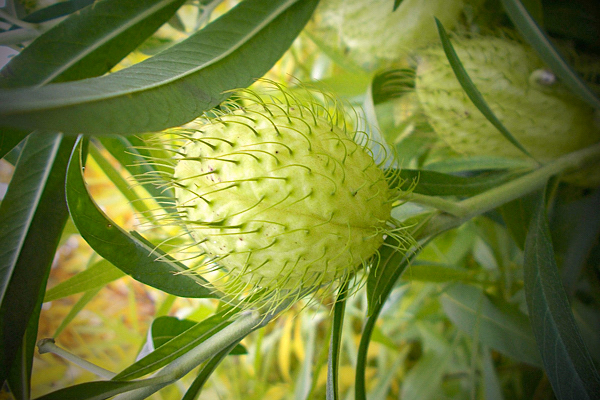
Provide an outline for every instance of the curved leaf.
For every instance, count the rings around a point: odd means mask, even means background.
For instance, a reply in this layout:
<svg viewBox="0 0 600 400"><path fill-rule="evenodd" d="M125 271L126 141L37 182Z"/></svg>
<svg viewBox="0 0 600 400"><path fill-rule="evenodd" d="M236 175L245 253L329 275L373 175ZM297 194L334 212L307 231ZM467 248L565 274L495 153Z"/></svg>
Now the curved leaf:
<svg viewBox="0 0 600 400"><path fill-rule="evenodd" d="M349 282L348 279L340 289L335 304L333 314L333 322L329 349L328 362L326 394L326 400L339 400L338 389L338 374L339 360L341 345L342 330L346 303L347 290L348 288Z"/></svg>
<svg viewBox="0 0 600 400"><path fill-rule="evenodd" d="M398 279L406 269L412 259L419 253L420 247L407 254L398 251L393 247L395 239L388 237L379 251L380 255L379 264L369 272L367 283L368 315L364 325L358 351L356 364L355 391L355 400L366 400L366 384L365 375L367 364L367 354L372 335L380 312L385 302L389 296L395 284Z"/></svg>
<svg viewBox="0 0 600 400"><path fill-rule="evenodd" d="M64 180L68 155L74 143L74 138L66 138L59 134L35 133L28 137L17 163L14 174L5 197L0 207L0 381L3 381L21 345L27 346L26 353L32 355L36 332L30 330L26 344L23 339L27 329L37 329L37 316L39 312L49 272L62 231L68 217L64 193ZM25 368L29 370L31 366L31 359L27 359Z"/></svg>
<svg viewBox="0 0 600 400"><path fill-rule="evenodd" d="M582 338L575 320L558 271L547 220L545 215L544 196L540 195L530 224L525 246L524 277L526 298L533 330L547 375L556 396L560 400L570 400L597 399L600 392L600 378Z"/></svg>
<svg viewBox="0 0 600 400"><path fill-rule="evenodd" d="M70 159L67 175L67 201L72 218L81 235L96 252L136 280L172 294L183 297L216 297L215 291L211 289L209 284L197 274L191 273L186 273L187 267L182 264L171 259L148 243L140 240L121 229L100 210L88 193L83 177L81 165L81 152L82 142L80 139Z"/></svg>
<svg viewBox="0 0 600 400"><path fill-rule="evenodd" d="M221 312L193 325L179 334L166 341L154 351L135 363L128 367L113 378L114 381L123 380L130 380L138 378L157 370L186 353L213 335L218 335L218 332L234 321L225 317L225 313Z"/></svg>
<svg viewBox="0 0 600 400"><path fill-rule="evenodd" d="M224 91L238 87L246 87L269 70L287 49L307 22L318 2L314 0L282 0L267 2L260 0L246 0L184 41L151 58L126 69L101 77L79 81L48 85L43 87L6 90L0 92L0 118L2 125L26 128L42 127L68 133L127 134L160 130L185 123L223 101L227 96Z"/></svg>
<svg viewBox="0 0 600 400"><path fill-rule="evenodd" d="M118 0L104 0L95 2L81 11L72 15L37 39L16 56L0 71L0 88L10 88L82 79L104 74L141 43L171 17L185 0L139 0L132 2L125 2ZM40 125L39 129L52 129L47 126Z"/></svg>
<svg viewBox="0 0 600 400"><path fill-rule="evenodd" d="M445 30L440 21L436 18L437 27L444 51L457 78L461 86L471 101L488 120L508 140L516 147L529 157L533 158L530 154L507 129L495 115L467 73L459 59L453 47Z"/></svg>

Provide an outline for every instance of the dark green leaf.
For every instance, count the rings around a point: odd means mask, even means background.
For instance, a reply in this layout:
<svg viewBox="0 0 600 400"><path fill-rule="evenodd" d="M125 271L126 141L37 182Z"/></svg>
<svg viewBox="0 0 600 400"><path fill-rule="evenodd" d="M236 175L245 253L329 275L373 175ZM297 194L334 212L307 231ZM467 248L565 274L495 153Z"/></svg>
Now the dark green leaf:
<svg viewBox="0 0 600 400"><path fill-rule="evenodd" d="M180 263L175 261L168 257L158 249L124 231L106 216L98 207L89 195L83 178L81 164L81 140L74 150L70 160L67 178L67 200L72 218L82 236L96 252L136 280L172 294L183 297L215 297L215 293L210 288L206 281L194 273L186 273L187 267Z"/></svg>
<svg viewBox="0 0 600 400"><path fill-rule="evenodd" d="M600 100L596 95L571 67L564 59L545 33L541 29L527 10L519 0L501 0L506 11L514 24L525 39L532 47L540 57L561 80L567 86L578 96L588 104L596 109L600 109Z"/></svg>
<svg viewBox="0 0 600 400"><path fill-rule="evenodd" d="M132 2L125 2L118 0L99 1L66 19L37 39L9 62L1 71L0 87L9 88L75 80L101 75L105 73L140 44L174 14L184 1L180 0L140 0ZM40 123L36 128L43 129L53 129Z"/></svg>
<svg viewBox="0 0 600 400"><path fill-rule="evenodd" d="M403 0L394 0L394 4L393 11L395 11L400 5L402 1Z"/></svg>
<svg viewBox="0 0 600 400"><path fill-rule="evenodd" d="M600 392L600 377L586 348L574 319L572 311L558 272L545 211L544 195L539 195L536 210L531 219L525 247L524 276L526 298L533 330L547 375L556 396L560 400L597 399Z"/></svg>
<svg viewBox="0 0 600 400"><path fill-rule="evenodd" d="M128 367L112 379L117 380L129 380L139 378L164 366L192 349L230 324L234 320L226 318L224 313L222 312L192 326L163 344L154 351L135 363Z"/></svg>
<svg viewBox="0 0 600 400"><path fill-rule="evenodd" d="M499 207L499 210L511 236L519 248L522 250L524 249L528 226L537 198L537 193L533 193L507 203Z"/></svg>
<svg viewBox="0 0 600 400"><path fill-rule="evenodd" d="M307 22L317 4L316 0L282 0L267 2L260 0L245 0L227 13L184 41L151 58L126 69L101 77L72 82L47 85L39 88L25 88L0 91L0 117L4 125L25 128L43 127L69 133L126 134L160 130L185 123L223 101L227 96L224 91L239 87L246 87L269 70L287 49Z"/></svg>
<svg viewBox="0 0 600 400"><path fill-rule="evenodd" d="M65 138L60 134L40 133L29 135L17 163L14 174L3 202L0 206L0 341L0 381L4 380L22 344L27 329L35 329L38 324L30 319L39 312L48 275L61 234L68 216L64 194L65 175L68 155L74 144L74 138ZM26 349L21 349L21 354L33 354L36 332L30 332L26 344ZM21 362L30 374L31 359Z"/></svg>
<svg viewBox="0 0 600 400"><path fill-rule="evenodd" d="M338 389L338 382L339 362L341 347L341 340L345 309L347 292L349 281L347 280L339 290L339 293L334 306L333 321L329 348L326 393L326 400L339 400Z"/></svg>
<svg viewBox="0 0 600 400"><path fill-rule="evenodd" d="M502 308L492 302L481 289L472 286L461 284L454 284L445 291L440 300L445 312L456 327L473 336L477 328L479 342L515 359L536 366L541 366L541 362L531 327L526 316L506 304Z"/></svg>
<svg viewBox="0 0 600 400"><path fill-rule="evenodd" d="M39 23L67 15L75 12L95 2L92 0L67 0L65 1L59 2L33 12L22 18L23 21L33 23Z"/></svg>
<svg viewBox="0 0 600 400"><path fill-rule="evenodd" d="M461 86L471 101L488 120L508 140L516 147L529 157L533 157L531 155L504 126L489 107L482 95L469 77L453 47L445 30L440 21L436 17L436 22L439 34L445 54Z"/></svg>
<svg viewBox="0 0 600 400"><path fill-rule="evenodd" d="M2 131L0 133L0 158L3 158L29 134L29 132L17 129L7 128L2 128Z"/></svg>
<svg viewBox="0 0 600 400"><path fill-rule="evenodd" d="M124 166L134 178L145 176L147 177L155 172L153 165L147 162L140 162L143 160L142 155L150 155L140 148L135 147L145 145L141 140L135 137L127 137L123 136L109 137L99 137L100 142L110 153L114 157ZM157 188L155 185L144 182L139 182L149 194L156 199L164 201L165 197L172 197L172 192L167 190Z"/></svg>
<svg viewBox="0 0 600 400"><path fill-rule="evenodd" d="M521 173L500 171L483 173L475 176L469 177L460 176L425 170L420 170L402 169L400 172L400 178L404 180L403 188L408 189L412 183L417 182L417 185L413 188L415 193L423 194L433 196L472 196L486 191L501 184L505 183L521 175Z"/></svg>
<svg viewBox="0 0 600 400"><path fill-rule="evenodd" d="M413 91L415 87L415 70L406 68L407 69L397 69L384 71L373 78L372 85L372 91L373 103L376 105L401 96L407 92Z"/></svg>

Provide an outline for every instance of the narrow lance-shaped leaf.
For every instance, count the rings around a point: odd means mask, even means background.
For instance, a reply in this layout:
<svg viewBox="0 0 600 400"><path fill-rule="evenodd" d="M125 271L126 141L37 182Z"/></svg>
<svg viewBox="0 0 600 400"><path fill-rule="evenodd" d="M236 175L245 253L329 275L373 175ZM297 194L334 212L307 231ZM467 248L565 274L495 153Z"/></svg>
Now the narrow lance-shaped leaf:
<svg viewBox="0 0 600 400"><path fill-rule="evenodd" d="M49 271L61 233L68 216L64 194L64 180L68 155L74 143L74 138L65 138L60 134L37 133L29 136L17 164L12 180L0 209L0 360L0 381L4 380L23 341L23 337L28 326L32 329L37 328L37 319L30 321L39 311ZM32 341L27 341L23 350L28 356L32 356L35 332L31 332ZM31 357L24 366L29 372L31 365ZM20 386L29 384L24 382Z"/></svg>
<svg viewBox="0 0 600 400"><path fill-rule="evenodd" d="M333 323L330 341L328 360L326 395L326 400L339 400L338 387L339 358L340 356L342 331L343 325L346 302L346 298L349 283L348 279L340 289L334 306Z"/></svg>
<svg viewBox="0 0 600 400"><path fill-rule="evenodd" d="M79 81L47 85L43 87L6 90L0 92L0 120L2 125L25 128L43 127L69 133L116 134L131 134L150 131L156 131L186 123L224 100L227 96L223 91L247 86L267 72L288 48L307 22L317 4L316 0L282 0L267 2L260 0L246 0L184 41L141 63L105 76Z"/></svg>
<svg viewBox="0 0 600 400"><path fill-rule="evenodd" d="M357 364L355 382L355 400L366 400L366 384L365 375L367 364L367 353L375 325L384 303L385 303L398 279L402 274L412 259L418 254L420 247L406 254L397 250L393 247L395 239L388 237L379 251L380 260L376 267L371 270L368 277L367 282L368 315L364 325L358 351Z"/></svg>
<svg viewBox="0 0 600 400"><path fill-rule="evenodd" d="M148 243L127 233L119 227L102 212L89 195L83 177L81 165L81 140L71 156L67 176L67 200L70 212L74 222L82 236L97 253L138 281L175 295L185 297L215 297L216 295L205 280L195 273L190 273L184 265L173 260Z"/></svg>
<svg viewBox="0 0 600 400"><path fill-rule="evenodd" d="M461 86L471 101L488 120L508 140L516 147L528 156L533 158L531 155L508 130L495 115L465 70L457 55L441 22L436 18L437 27L444 51L453 70Z"/></svg>
<svg viewBox="0 0 600 400"><path fill-rule="evenodd" d="M556 396L560 400L570 400L597 399L600 392L600 378L582 338L575 320L558 271L546 216L544 196L539 195L537 206L531 220L525 246L524 273L525 291L532 327L547 375Z"/></svg>
<svg viewBox="0 0 600 400"><path fill-rule="evenodd" d="M184 1L180 0L140 0L133 2L125 2L117 0L101 0L70 16L34 41L8 63L0 72L0 88L13 88L23 86L44 85L50 82L61 82L82 79L102 75L138 46L174 14Z"/></svg>

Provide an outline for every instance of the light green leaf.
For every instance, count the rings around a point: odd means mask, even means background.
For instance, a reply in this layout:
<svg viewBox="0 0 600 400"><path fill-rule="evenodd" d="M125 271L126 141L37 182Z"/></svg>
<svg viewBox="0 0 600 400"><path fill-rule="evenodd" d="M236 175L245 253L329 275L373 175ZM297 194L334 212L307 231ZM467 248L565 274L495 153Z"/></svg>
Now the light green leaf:
<svg viewBox="0 0 600 400"><path fill-rule="evenodd" d="M536 366L541 366L541 361L535 344L535 340L526 316L513 309L506 303L501 309L499 300L496 305L486 296L482 290L473 286L458 283L452 285L442 294L440 301L446 314L456 327L473 336L478 329L478 337L480 342L514 359Z"/></svg>
<svg viewBox="0 0 600 400"><path fill-rule="evenodd" d="M531 220L525 246L524 278L526 298L533 330L546 373L558 400L572 400L597 399L600 392L600 377L594 365L577 326L557 268L549 229L546 217L544 196L540 194L535 212Z"/></svg>
<svg viewBox="0 0 600 400"><path fill-rule="evenodd" d="M77 274L65 281L61 282L47 291L44 298L44 302L52 301L79 293L102 287L109 283L126 275L123 271L115 267L112 263L104 259L95 263L88 268Z"/></svg>
<svg viewBox="0 0 600 400"><path fill-rule="evenodd" d="M447 368L453 352L452 346L447 346L447 348L442 354L432 351L428 352L422 356L407 374L402 385L400 398L404 400L425 400L439 398L439 394L441 387L442 378Z"/></svg>
<svg viewBox="0 0 600 400"><path fill-rule="evenodd" d="M308 20L317 4L317 0L281 0L266 2L259 0L246 0L184 41L141 63L105 76L77 81L47 85L39 88L25 88L0 91L0 119L5 126L51 129L69 133L111 134L131 134L150 131L156 131L186 123L222 102L229 95L223 92L234 88L247 86L267 72L288 48Z"/></svg>

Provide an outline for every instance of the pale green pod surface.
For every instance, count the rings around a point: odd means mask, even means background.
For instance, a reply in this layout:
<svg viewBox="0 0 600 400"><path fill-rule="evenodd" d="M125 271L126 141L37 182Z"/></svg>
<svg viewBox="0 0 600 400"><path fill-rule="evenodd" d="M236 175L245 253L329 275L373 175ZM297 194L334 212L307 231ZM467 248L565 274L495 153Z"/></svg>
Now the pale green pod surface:
<svg viewBox="0 0 600 400"><path fill-rule="evenodd" d="M313 22L309 27L312 33L324 42L337 45L340 51L361 67L371 70L385 66L390 63L399 62L415 49L430 43L438 38L434 17L436 17L449 29L455 26L459 20L466 3L480 3L476 0L403 0L397 9L393 11L393 0L323 0L317 8Z"/></svg>
<svg viewBox="0 0 600 400"><path fill-rule="evenodd" d="M567 91L545 67L532 50L519 42L498 37L479 37L472 39L453 40L453 45L466 71L494 113L515 138L539 161L547 161L597 142L600 138L600 131L594 120L594 111ZM523 158L528 157L509 142L481 113L471 101L461 87L440 45L426 50L419 54L416 84L416 92L421 105L436 133L457 152L467 155L484 155Z"/></svg>
<svg viewBox="0 0 600 400"><path fill-rule="evenodd" d="M205 122L179 151L180 156L174 171L175 190L178 208L187 228L209 259L228 270L232 282L239 287L250 286L272 290L305 288L326 285L359 269L382 244L385 227L391 212L390 190L384 175L368 152L333 121L300 105L254 103Z"/></svg>

